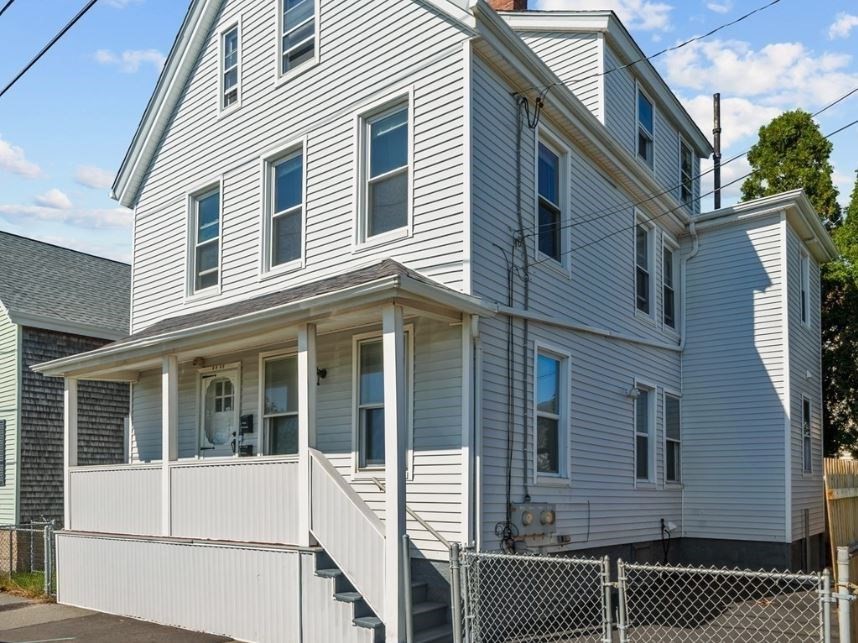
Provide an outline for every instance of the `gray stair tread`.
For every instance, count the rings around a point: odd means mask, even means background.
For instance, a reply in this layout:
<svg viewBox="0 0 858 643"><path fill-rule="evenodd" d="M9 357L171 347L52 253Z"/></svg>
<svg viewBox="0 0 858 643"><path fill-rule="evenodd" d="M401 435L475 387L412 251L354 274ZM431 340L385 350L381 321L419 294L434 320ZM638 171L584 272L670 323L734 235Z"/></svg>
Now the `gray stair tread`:
<svg viewBox="0 0 858 643"><path fill-rule="evenodd" d="M340 576L343 574L341 570L336 568L326 569L316 570L315 575L320 577L331 578L335 578Z"/></svg>
<svg viewBox="0 0 858 643"><path fill-rule="evenodd" d="M412 590L416 588L421 588L427 586L427 582L418 582L416 581L411 583Z"/></svg>
<svg viewBox="0 0 858 643"><path fill-rule="evenodd" d="M379 617L373 616L361 616L363 617L358 617L353 620L354 625L370 629L374 629L382 626L384 624Z"/></svg>
<svg viewBox="0 0 858 643"><path fill-rule="evenodd" d="M414 643L434 643L437 641L452 641L453 628L451 624L447 623L430 629L414 633Z"/></svg>
<svg viewBox="0 0 858 643"><path fill-rule="evenodd" d="M445 609L447 605L437 602L423 602L413 605L412 610L412 614L419 614L427 612L438 609Z"/></svg>
<svg viewBox="0 0 858 643"><path fill-rule="evenodd" d="M351 591L353 592L342 592L334 594L335 599L342 602L354 603L364 599L360 593Z"/></svg>

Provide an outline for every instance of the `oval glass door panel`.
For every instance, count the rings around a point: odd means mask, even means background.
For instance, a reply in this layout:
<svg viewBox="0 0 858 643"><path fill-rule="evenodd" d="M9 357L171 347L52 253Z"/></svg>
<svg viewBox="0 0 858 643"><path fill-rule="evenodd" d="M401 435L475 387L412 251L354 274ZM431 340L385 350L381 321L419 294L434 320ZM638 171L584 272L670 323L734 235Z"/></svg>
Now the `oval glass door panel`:
<svg viewBox="0 0 858 643"><path fill-rule="evenodd" d="M229 374L220 374L203 379L202 400L201 452L205 455L212 456L231 455L233 451L232 447L233 433L237 431L237 389L236 376Z"/></svg>

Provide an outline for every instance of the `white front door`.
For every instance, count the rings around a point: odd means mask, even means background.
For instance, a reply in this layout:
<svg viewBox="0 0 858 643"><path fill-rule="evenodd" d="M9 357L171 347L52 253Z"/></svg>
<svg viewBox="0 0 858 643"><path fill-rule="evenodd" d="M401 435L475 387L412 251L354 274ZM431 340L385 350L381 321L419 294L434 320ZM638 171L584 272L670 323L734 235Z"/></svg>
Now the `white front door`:
<svg viewBox="0 0 858 643"><path fill-rule="evenodd" d="M238 370L232 371L221 371L203 375L201 381L200 455L204 457L219 457L233 455L235 446L234 442L239 428L239 391Z"/></svg>

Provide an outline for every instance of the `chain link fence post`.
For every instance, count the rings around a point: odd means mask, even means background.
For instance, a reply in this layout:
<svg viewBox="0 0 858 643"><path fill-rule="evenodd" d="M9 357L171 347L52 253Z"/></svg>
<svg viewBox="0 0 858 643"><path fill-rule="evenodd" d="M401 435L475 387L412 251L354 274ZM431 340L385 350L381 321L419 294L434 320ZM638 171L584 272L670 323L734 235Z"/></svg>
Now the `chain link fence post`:
<svg viewBox="0 0 858 643"><path fill-rule="evenodd" d="M627 596L625 563L622 559L618 559L617 564L618 609L618 621L619 643L627 643L627 630L628 626L627 613Z"/></svg>
<svg viewBox="0 0 858 643"><path fill-rule="evenodd" d="M603 619L603 643L612 643L613 633L613 613L612 602L613 584L611 580L610 558L606 555L602 561L602 580L604 596L603 603L604 610Z"/></svg>
<svg viewBox="0 0 858 643"><path fill-rule="evenodd" d="M454 643L462 643L462 604L460 566L460 548L459 544L454 542L451 546L450 551L451 579L451 591L453 630L453 635Z"/></svg>
<svg viewBox="0 0 858 643"><path fill-rule="evenodd" d="M851 603L853 598L850 592L850 562L849 549L845 546L837 547L837 584L838 588L837 597L838 603L839 633L841 643L851 643Z"/></svg>
<svg viewBox="0 0 858 643"><path fill-rule="evenodd" d="M834 601L831 590L831 575L829 570L825 569L823 573L823 588L821 596L823 625L822 623L824 643L832 643L831 638L831 608Z"/></svg>

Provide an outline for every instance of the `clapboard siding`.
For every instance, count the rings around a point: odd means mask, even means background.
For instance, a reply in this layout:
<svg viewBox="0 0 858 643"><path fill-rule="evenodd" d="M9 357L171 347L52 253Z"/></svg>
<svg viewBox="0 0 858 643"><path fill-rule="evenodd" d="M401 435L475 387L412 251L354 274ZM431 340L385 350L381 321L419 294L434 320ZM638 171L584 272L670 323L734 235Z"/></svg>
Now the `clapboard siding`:
<svg viewBox="0 0 858 643"><path fill-rule="evenodd" d="M20 496L19 520L24 521L48 519L63 520L63 379L42 376L30 369L34 365L97 348L108 342L104 340L24 327L21 334ZM117 464L124 460L124 423L129 411L128 384L82 381L79 387L79 403L78 464L84 465Z"/></svg>
<svg viewBox="0 0 858 643"><path fill-rule="evenodd" d="M461 328L424 318L406 320L414 329L414 473L407 486L408 504L450 540L461 540L462 464L461 460L462 410ZM353 335L381 330L373 327L320 336L317 341L317 364L328 371L317 390L317 428L316 448L324 452L347 479L353 478ZM160 372L146 372L133 387L134 405L132 451L135 461L157 460L161 458ZM182 363L179 370L179 458L193 458L198 454L199 372L192 364ZM210 364L241 364L241 413L254 415L255 432L245 442L256 445L262 423L259 408L259 351L226 356ZM447 550L432 536L409 518L409 530L415 545L427 557L446 560ZM371 479L351 480L358 492L380 516L384 516L384 497ZM264 352L294 349L294 340L266 348Z"/></svg>
<svg viewBox="0 0 858 643"><path fill-rule="evenodd" d="M782 220L776 216L709 230L701 234L698 254L687 266L687 344L683 359L683 466L685 473L685 532L686 536L784 542L785 529L785 388L782 245Z"/></svg>
<svg viewBox="0 0 858 643"><path fill-rule="evenodd" d="M790 400L792 503L792 541L823 532L825 524L823 497L823 477L822 426L823 404L821 384L819 374L821 355L820 274L819 266L810 253L805 249L809 258L809 295L808 300L809 326L801 322L801 262L802 243L794 230L787 226L789 336ZM804 395L811 401L812 472L808 475L803 469L802 399ZM805 510L809 511L809 534L805 534Z"/></svg>
<svg viewBox="0 0 858 643"><path fill-rule="evenodd" d="M3 308L0 312L0 419L6 422L5 433L6 442L5 459L6 484L0 487L0 524L14 524L17 520L18 456L19 389L20 385L19 368L19 356L20 336L19 327L10 320Z"/></svg>
<svg viewBox="0 0 858 643"><path fill-rule="evenodd" d="M522 365L523 326L519 320L514 325L514 384L512 502L521 502L526 492L533 500L558 503L558 534L570 535L575 549L658 539L661 518L681 523L680 488L664 485L661 411L664 388L679 390L679 356L675 351L645 347L530 323L527 359ZM568 247L591 246L572 251L568 276L543 265L531 269L530 309L569 321L600 326L639 337L668 342L676 340L655 321L639 319L634 313L633 212L628 199L600 174L580 151L570 148L569 200L575 225L566 231ZM474 293L506 305L508 294L503 250L510 255L515 227L515 106L508 86L478 57L472 71L474 108L473 133L473 273ZM504 518L508 424L507 328L503 317L480 322L482 358L481 427L482 547L491 550L499 545L494 526ZM571 484L564 488L523 484L532 473L532 368L534 340L571 355L569 452ZM655 429L657 472L654 485L635 485L633 401L626 395L636 378L657 386L658 414ZM526 129L522 182L527 226L533 226L533 134ZM514 304L522 306L521 279L515 278ZM660 319L660 297L656 297L654 320ZM543 123L556 135L562 135L552 122ZM521 373L526 373L527 385L522 392ZM523 408L529 409L526 426L522 418ZM524 425L527 429L527 443L523 442ZM617 233L602 240L607 231Z"/></svg>
<svg viewBox="0 0 858 643"><path fill-rule="evenodd" d="M275 4L265 0L228 0L207 42L146 179L137 207L134 249L134 330L138 330L164 317L319 279L385 257L396 259L452 287L462 289L463 231L463 48L464 34L438 15L412 0L366 3L331 0L321 3L320 64L280 84L275 83L276 35ZM371 250L353 252L355 161L355 116L380 99L413 90L414 124L414 216L412 236ZM260 281L261 154L306 136L307 210L306 268L270 280ZM204 182L223 178L223 220L222 295L205 301L185 302L186 191ZM218 30L236 19L242 16L242 106L218 118Z"/></svg>
<svg viewBox="0 0 858 643"><path fill-rule="evenodd" d="M598 33L538 32L521 31L517 33L559 78L598 119L604 122L602 107L603 84L602 79L603 61L601 53L603 35Z"/></svg>

